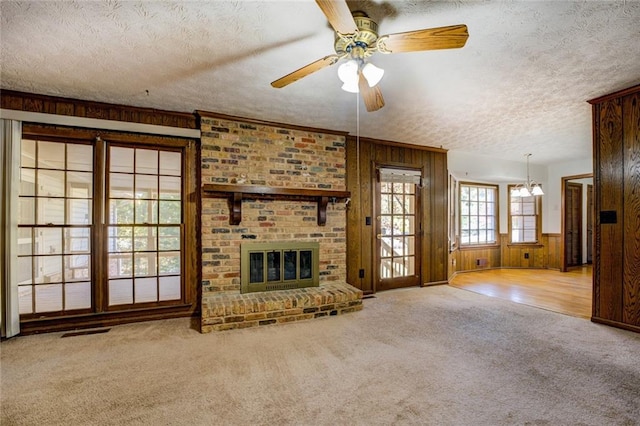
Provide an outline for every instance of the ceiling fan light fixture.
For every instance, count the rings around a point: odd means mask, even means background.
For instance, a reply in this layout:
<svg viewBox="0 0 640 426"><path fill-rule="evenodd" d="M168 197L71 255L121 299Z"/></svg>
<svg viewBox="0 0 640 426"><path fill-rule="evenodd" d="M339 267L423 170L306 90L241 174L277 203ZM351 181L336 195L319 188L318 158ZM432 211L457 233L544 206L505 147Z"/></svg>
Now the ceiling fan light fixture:
<svg viewBox="0 0 640 426"><path fill-rule="evenodd" d="M359 93L359 73L361 66L361 62L356 59L351 59L339 66L338 71L338 76L343 83L342 90L352 93ZM362 68L362 72L370 88L378 84L384 74L384 70L370 63L366 63Z"/></svg>
<svg viewBox="0 0 640 426"><path fill-rule="evenodd" d="M382 78L384 74L384 70L376 66L371 63L368 63L363 67L362 72L368 83L369 87L374 87L379 83Z"/></svg>
<svg viewBox="0 0 640 426"><path fill-rule="evenodd" d="M342 85L341 89L345 91L351 93L359 93L359 87L357 82L355 81L351 81L353 82L346 82Z"/></svg>
<svg viewBox="0 0 640 426"><path fill-rule="evenodd" d="M338 76L343 83L348 84L355 84L357 87L358 79L358 73L359 65L357 61L352 59L339 66L338 71Z"/></svg>
<svg viewBox="0 0 640 426"><path fill-rule="evenodd" d="M363 11L351 11L347 0L316 0L317 4L335 32L334 47L335 54L331 54L308 64L272 82L273 88L282 88L324 68L334 65L345 58L348 62L338 67L338 76L343 83L342 90L362 94L362 99L368 112L374 112L384 107L385 103L379 86L378 85L385 71L365 62L375 53L385 54L443 49L454 49L464 47L469 36L467 26L463 24L401 32L379 36L377 23Z"/></svg>

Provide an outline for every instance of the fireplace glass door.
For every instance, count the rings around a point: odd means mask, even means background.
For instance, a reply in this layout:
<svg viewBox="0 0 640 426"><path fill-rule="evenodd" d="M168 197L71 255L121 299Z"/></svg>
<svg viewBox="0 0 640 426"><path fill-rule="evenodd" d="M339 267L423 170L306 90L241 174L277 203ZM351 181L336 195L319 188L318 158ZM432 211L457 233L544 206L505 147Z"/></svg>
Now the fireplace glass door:
<svg viewBox="0 0 640 426"><path fill-rule="evenodd" d="M304 242L300 243L246 243L241 245L241 293L260 291L279 290L308 287L319 285L319 244L314 242Z"/></svg>

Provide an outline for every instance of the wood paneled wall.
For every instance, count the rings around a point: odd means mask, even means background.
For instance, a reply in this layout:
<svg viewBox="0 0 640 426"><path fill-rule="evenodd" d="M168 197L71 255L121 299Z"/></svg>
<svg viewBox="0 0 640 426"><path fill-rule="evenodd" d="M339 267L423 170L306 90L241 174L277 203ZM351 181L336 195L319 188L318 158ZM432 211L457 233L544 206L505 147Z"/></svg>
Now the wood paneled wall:
<svg viewBox="0 0 640 426"><path fill-rule="evenodd" d="M502 267L529 268L547 268L546 243L547 237L543 236L538 244L510 244L508 234L500 234L502 257Z"/></svg>
<svg viewBox="0 0 640 426"><path fill-rule="evenodd" d="M0 97L0 107L6 109L89 118L146 124L168 126L191 129L197 129L196 118L194 114L159 110L154 109L111 104L74 99L3 90Z"/></svg>
<svg viewBox="0 0 640 426"><path fill-rule="evenodd" d="M500 234L500 246L490 247L469 248L457 249L449 255L450 271L450 277L457 272L496 268L525 268L560 269L561 234L543 234L539 244L530 244L524 245L512 244L508 243L508 234ZM524 255L528 253L528 259Z"/></svg>
<svg viewBox="0 0 640 426"><path fill-rule="evenodd" d="M457 250L456 261L455 260L456 271L465 271L496 268L501 268L501 250L499 246L494 247L476 248L466 248Z"/></svg>
<svg viewBox="0 0 640 426"><path fill-rule="evenodd" d="M423 232L421 248L421 280L422 284L445 283L448 278L448 179L446 150L422 147L364 138L348 137L347 142L347 190L351 192L351 201L347 213L347 282L369 294L376 291L374 283L375 243L374 203L375 198L376 166L389 166L421 168L425 184L420 193L422 228ZM364 270L364 277L360 277L359 270ZM369 217L370 225L366 224Z"/></svg>
<svg viewBox="0 0 640 426"><path fill-rule="evenodd" d="M640 85L589 101L593 106L595 237L593 310L592 320L640 332Z"/></svg>
<svg viewBox="0 0 640 426"><path fill-rule="evenodd" d="M543 234L543 240L546 236L547 258L547 268L552 269L561 270L562 268L561 260L562 240L562 234Z"/></svg>

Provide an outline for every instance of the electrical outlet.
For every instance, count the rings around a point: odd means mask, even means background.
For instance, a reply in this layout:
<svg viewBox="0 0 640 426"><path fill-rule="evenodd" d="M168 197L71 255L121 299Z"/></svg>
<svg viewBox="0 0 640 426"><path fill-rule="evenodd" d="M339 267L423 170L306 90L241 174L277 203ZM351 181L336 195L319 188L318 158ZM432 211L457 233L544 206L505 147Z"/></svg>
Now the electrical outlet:
<svg viewBox="0 0 640 426"><path fill-rule="evenodd" d="M365 271L364 269L360 269L359 272L359 278L364 278L365 276Z"/></svg>
<svg viewBox="0 0 640 426"><path fill-rule="evenodd" d="M529 254L527 251L525 254L524 252L524 257L525 259L529 259Z"/></svg>

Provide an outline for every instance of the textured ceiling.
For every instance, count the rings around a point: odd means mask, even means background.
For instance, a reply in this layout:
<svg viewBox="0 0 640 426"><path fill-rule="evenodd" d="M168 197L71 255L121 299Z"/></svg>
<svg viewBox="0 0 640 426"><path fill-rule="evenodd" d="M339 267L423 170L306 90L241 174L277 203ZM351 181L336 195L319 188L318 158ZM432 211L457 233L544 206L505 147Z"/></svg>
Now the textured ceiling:
<svg viewBox="0 0 640 426"><path fill-rule="evenodd" d="M335 65L281 89L273 89L269 82L333 52L333 32L314 1L16 1L1 0L1 87L6 89L187 112L203 110L279 122L357 133L357 96L341 90ZM379 23L381 34L465 23L471 36L463 49L372 56L371 61L387 71L380 84L387 106L371 114L360 104L360 135L523 161L524 154L532 152L531 163L543 164L591 157L591 112L586 100L640 83L640 1L607 1L464 1L434 2L430 1L348 2L352 10L364 10Z"/></svg>

